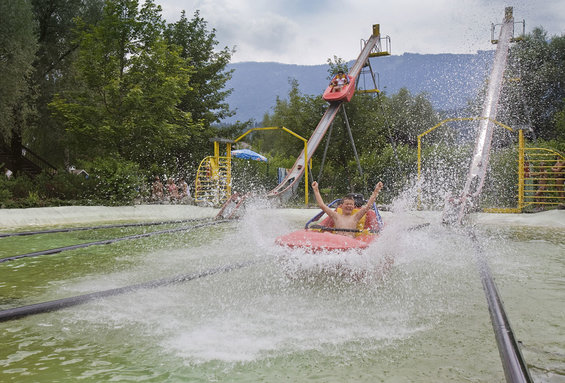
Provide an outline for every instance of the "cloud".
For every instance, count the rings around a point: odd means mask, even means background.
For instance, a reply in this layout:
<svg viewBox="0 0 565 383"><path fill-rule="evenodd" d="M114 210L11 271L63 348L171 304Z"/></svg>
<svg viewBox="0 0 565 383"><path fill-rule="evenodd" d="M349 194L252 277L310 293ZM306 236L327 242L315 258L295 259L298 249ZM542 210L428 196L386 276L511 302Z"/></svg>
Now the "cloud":
<svg viewBox="0 0 565 383"><path fill-rule="evenodd" d="M494 49L490 42L491 23L501 23L507 4L506 0L379 0L350 0L346 2L331 0L155 0L164 8L164 17L170 22L178 19L181 9L185 9L189 18L197 8L210 27L216 29L220 47L237 47L232 61L271 61L295 64L324 64L327 59L335 55L346 60L355 59L360 51L360 40L370 37L373 24L380 23L381 34L391 36L393 54L412 53L473 53L479 50ZM551 34L562 34L565 15L565 0L514 0L514 14L516 21L526 19L527 33L540 24Z"/></svg>
<svg viewBox="0 0 565 383"><path fill-rule="evenodd" d="M195 9L199 9L202 17L207 21L210 28L215 28L220 46L236 47L236 55L240 61L267 61L271 58L283 57L282 52L292 51L292 45L296 41L300 26L290 17L273 9L275 2L269 7L264 6L269 2L256 2L237 0L215 0L213 1L195 1L189 2Z"/></svg>

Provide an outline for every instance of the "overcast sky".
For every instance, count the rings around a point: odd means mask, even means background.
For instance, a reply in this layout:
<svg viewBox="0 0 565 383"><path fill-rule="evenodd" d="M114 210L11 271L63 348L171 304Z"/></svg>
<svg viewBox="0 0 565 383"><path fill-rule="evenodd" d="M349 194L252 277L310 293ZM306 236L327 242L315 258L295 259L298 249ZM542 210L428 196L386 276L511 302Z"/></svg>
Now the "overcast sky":
<svg viewBox="0 0 565 383"><path fill-rule="evenodd" d="M250 0L155 0L163 9L163 16L169 22L177 21L183 9L190 20L197 9L208 23L209 29L215 28L220 48L226 46L237 49L231 62L253 61L308 65L326 64L327 59L335 55L348 61L356 58L360 51L360 40L370 38L373 24L380 24L381 36L390 36L392 43L392 54L400 55L406 52L427 54L444 53L474 53L478 50L495 49L490 43L491 23L501 23L505 6L513 6L515 22L525 20L527 33L537 26L543 26L550 36L565 34L565 0L519 0L513 1L487 0ZM516 25L516 30L521 32L522 26Z"/></svg>

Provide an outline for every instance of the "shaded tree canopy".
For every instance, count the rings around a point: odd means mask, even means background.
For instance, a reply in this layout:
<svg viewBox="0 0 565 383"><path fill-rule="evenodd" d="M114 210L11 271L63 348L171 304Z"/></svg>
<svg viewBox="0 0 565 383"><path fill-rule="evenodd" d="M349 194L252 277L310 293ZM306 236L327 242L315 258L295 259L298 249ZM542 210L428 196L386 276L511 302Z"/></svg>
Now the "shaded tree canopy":
<svg viewBox="0 0 565 383"><path fill-rule="evenodd" d="M169 24L163 19L161 7L152 0L141 2L136 0L8 0L0 4L1 69L10 75L0 78L0 133L4 141L9 141L12 132L18 132L18 138L55 164L66 166L81 159L88 160L101 156L117 156L140 164L145 168L153 166L169 168L192 167L209 151L208 139L216 134L213 125L233 113L225 101L231 91L225 87L232 74L225 69L234 51L226 47L218 51L215 33L196 10L190 21L183 11L178 22Z"/></svg>
<svg viewBox="0 0 565 383"><path fill-rule="evenodd" d="M231 73L223 71L233 52L225 48L217 53L214 48L217 44L214 31L208 32L206 21L196 13L190 22L183 12L178 22L167 25L161 15L161 8L151 0L147 0L140 6L137 0L105 0L102 17L96 24L79 23L76 32L77 53L67 80L74 85L57 93L50 105L58 119L65 127L67 145L75 158L115 155L148 167L155 163L168 168L192 166L207 152L208 139L214 135L211 125L230 113L229 108L224 102L230 91L223 88Z"/></svg>
<svg viewBox="0 0 565 383"><path fill-rule="evenodd" d="M0 138L9 143L13 135L20 135L25 121L30 115L33 105L30 98L31 94L28 82L33 70L32 64L35 58L37 47L37 40L35 34L36 24L33 17L31 1L27 0L3 0L0 4L0 74L0 132Z"/></svg>
<svg viewBox="0 0 565 383"><path fill-rule="evenodd" d="M53 163L60 164L64 163L67 144L67 135L63 127L52 115L52 111L48 106L56 92L61 92L76 85L71 81L72 65L75 59L78 47L77 34L80 25L94 25L101 19L104 0L32 0L34 17L37 24L37 39L38 49L33 63L34 71L29 83L36 97L34 104L36 113L33 120L26 126L22 137L25 143Z"/></svg>
<svg viewBox="0 0 565 383"><path fill-rule="evenodd" d="M561 138L565 138L562 130L558 129L559 118L555 119L565 107L565 53L565 35L548 37L547 32L540 28L535 28L531 33L525 36L524 40L517 43L512 46L507 69L505 86L503 90L501 115L501 119L508 121L512 124L531 127L537 137L547 140Z"/></svg>

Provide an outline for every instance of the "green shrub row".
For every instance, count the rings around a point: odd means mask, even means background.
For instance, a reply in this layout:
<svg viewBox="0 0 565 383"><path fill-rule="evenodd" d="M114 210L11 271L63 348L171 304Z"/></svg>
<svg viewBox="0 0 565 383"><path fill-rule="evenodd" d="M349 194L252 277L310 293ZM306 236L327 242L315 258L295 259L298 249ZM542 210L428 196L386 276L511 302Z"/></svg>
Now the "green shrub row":
<svg viewBox="0 0 565 383"><path fill-rule="evenodd" d="M80 164L87 172L89 177L73 174L63 170L54 175L43 173L33 178L26 175L20 174L10 178L0 176L0 208L19 208L72 205L124 205L133 204L136 199L148 197L150 176L149 172L141 170L138 164L117 158L106 158Z"/></svg>

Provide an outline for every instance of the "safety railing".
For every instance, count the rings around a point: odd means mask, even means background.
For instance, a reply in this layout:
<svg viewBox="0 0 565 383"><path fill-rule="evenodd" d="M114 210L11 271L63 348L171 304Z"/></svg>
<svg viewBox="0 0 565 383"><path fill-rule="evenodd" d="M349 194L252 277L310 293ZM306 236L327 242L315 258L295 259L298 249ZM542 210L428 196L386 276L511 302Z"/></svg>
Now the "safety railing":
<svg viewBox="0 0 565 383"><path fill-rule="evenodd" d="M227 157L222 157L208 156L202 160L199 166L195 183L195 193L194 197L196 202L205 203L216 206L220 205L227 201L231 194L231 158Z"/></svg>
<svg viewBox="0 0 565 383"><path fill-rule="evenodd" d="M0 156L2 160L0 164L8 168L13 171L18 167L17 162L20 161L20 168L23 164L23 168L32 169L30 174L34 175L38 174L42 171L50 175L55 175L57 172L57 168L42 158L26 146L20 144L15 149L0 143Z"/></svg>
<svg viewBox="0 0 565 383"><path fill-rule="evenodd" d="M560 205L565 204L565 157L559 153L553 150L545 148L524 148L523 163L521 166L523 177L519 177L519 208L534 205Z"/></svg>
<svg viewBox="0 0 565 383"><path fill-rule="evenodd" d="M557 151L548 148L526 147L523 130L518 130L518 162L517 171L518 175L517 196L517 206L513 208L489 208L484 210L489 212L510 213L517 213L529 206L552 206L565 205L565 156ZM421 174L422 155L421 142L423 137L448 122L482 119L476 118L458 118L446 119L418 136L418 179L420 182ZM491 119L494 123L508 130L513 131L510 127ZM421 208L421 188L418 187L418 208Z"/></svg>
<svg viewBox="0 0 565 383"><path fill-rule="evenodd" d="M21 150L22 156L47 173L54 176L57 172L57 168L42 158L27 147L21 144Z"/></svg>

